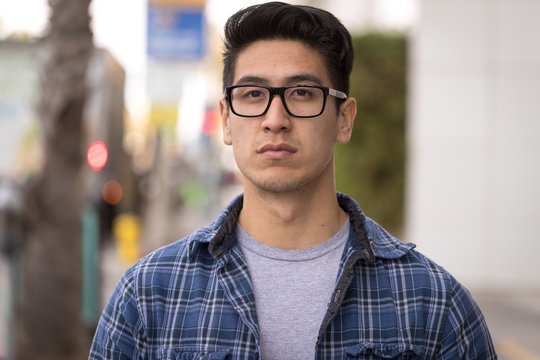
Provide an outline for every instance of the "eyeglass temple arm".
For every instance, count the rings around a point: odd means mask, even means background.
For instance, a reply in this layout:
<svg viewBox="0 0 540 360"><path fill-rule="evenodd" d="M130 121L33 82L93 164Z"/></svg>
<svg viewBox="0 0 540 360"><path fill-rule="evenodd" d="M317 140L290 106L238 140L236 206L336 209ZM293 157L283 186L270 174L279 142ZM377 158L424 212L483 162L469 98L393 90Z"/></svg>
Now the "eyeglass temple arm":
<svg viewBox="0 0 540 360"><path fill-rule="evenodd" d="M331 95L338 98L343 99L347 99L347 95L344 93L340 91L330 88L329 89L329 95Z"/></svg>

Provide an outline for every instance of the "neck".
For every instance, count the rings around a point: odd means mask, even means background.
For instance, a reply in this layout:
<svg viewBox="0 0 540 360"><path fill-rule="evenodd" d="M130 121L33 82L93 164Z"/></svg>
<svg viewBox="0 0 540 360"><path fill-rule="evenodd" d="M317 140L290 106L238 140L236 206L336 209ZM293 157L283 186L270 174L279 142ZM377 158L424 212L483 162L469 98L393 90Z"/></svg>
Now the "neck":
<svg viewBox="0 0 540 360"><path fill-rule="evenodd" d="M244 205L239 217L239 224L247 233L261 243L271 246L284 249L303 249L315 246L334 236L344 224L347 217L346 213L339 207L334 186L332 180L332 186L314 189L308 188L289 193L268 193L249 186L244 186Z"/></svg>

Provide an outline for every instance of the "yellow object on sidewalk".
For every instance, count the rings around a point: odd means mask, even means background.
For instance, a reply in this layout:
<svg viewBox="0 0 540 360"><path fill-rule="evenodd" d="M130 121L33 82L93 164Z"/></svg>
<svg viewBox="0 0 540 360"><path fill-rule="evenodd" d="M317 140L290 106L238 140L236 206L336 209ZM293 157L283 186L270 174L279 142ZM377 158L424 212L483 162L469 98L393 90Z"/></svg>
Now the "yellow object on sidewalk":
<svg viewBox="0 0 540 360"><path fill-rule="evenodd" d="M141 223L139 217L131 213L125 213L117 216L113 225L113 232L117 248L117 253L120 259L129 265L134 264L140 257L140 245Z"/></svg>

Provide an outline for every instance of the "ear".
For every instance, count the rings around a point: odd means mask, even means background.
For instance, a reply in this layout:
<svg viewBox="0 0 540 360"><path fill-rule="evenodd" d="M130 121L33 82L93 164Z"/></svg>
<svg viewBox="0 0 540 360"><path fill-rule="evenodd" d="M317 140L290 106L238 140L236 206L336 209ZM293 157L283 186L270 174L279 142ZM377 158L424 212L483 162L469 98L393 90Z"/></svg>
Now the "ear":
<svg viewBox="0 0 540 360"><path fill-rule="evenodd" d="M357 104L355 98L349 98L341 104L338 117L338 123L337 142L343 144L348 143L351 137L352 133L353 126L357 111Z"/></svg>
<svg viewBox="0 0 540 360"><path fill-rule="evenodd" d="M219 102L219 113L220 111L223 138L223 142L227 145L232 145L232 138L230 129L229 124L229 111L227 102L225 98L222 98Z"/></svg>

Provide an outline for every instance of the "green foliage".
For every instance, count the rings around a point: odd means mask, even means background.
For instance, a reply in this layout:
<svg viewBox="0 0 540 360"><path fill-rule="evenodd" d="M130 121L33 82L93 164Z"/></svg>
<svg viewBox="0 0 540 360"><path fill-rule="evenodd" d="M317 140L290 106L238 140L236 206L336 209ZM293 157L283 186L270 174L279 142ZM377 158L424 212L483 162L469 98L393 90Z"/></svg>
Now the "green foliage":
<svg viewBox="0 0 540 360"><path fill-rule="evenodd" d="M355 62L351 79L351 95L358 101L358 111L350 144L336 146L336 175L337 189L354 197L367 215L382 225L390 231L399 235L403 224L404 197L405 145L407 42L405 35L399 34L390 34L370 33L354 38Z"/></svg>

